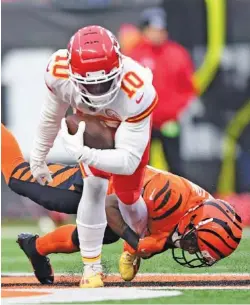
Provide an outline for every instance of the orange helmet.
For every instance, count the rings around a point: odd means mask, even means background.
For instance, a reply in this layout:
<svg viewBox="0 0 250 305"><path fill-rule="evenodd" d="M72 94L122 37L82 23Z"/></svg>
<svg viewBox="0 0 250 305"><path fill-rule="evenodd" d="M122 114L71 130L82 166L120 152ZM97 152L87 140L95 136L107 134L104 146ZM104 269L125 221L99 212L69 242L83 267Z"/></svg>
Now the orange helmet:
<svg viewBox="0 0 250 305"><path fill-rule="evenodd" d="M221 200L209 199L194 207L189 209L181 219L172 237L172 241L176 247L180 248L178 251L177 248L172 249L173 258L180 264L191 268L200 267L205 267L213 265L215 262L228 256L238 247L242 234L242 225L240 216L236 214L235 210L226 202ZM181 255L177 256L179 251L181 251Z"/></svg>

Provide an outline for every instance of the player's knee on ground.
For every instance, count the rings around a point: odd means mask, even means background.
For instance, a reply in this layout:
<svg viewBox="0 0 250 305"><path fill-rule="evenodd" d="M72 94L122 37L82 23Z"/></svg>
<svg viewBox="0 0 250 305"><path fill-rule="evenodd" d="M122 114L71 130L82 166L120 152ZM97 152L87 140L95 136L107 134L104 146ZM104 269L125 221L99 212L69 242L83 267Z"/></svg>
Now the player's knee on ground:
<svg viewBox="0 0 250 305"><path fill-rule="evenodd" d="M120 237L114 232L113 232L109 226L107 226L105 230L104 238L103 240L103 244L110 244L114 243L118 241ZM71 238L73 243L76 247L79 247L79 241L77 228L76 227L72 234Z"/></svg>

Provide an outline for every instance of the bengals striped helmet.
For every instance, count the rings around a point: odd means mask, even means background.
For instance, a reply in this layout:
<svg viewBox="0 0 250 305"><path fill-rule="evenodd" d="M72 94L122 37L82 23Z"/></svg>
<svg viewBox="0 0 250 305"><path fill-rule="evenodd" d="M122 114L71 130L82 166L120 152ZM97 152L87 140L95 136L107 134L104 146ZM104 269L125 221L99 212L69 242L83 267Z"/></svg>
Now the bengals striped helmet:
<svg viewBox="0 0 250 305"><path fill-rule="evenodd" d="M225 201L213 199L209 199L188 210L178 223L177 228L173 234L172 239L174 244L177 248L172 249L173 258L181 265L192 268L210 266L219 260L225 258L235 251L239 244L242 236L242 225L240 216L236 214L235 210Z"/></svg>

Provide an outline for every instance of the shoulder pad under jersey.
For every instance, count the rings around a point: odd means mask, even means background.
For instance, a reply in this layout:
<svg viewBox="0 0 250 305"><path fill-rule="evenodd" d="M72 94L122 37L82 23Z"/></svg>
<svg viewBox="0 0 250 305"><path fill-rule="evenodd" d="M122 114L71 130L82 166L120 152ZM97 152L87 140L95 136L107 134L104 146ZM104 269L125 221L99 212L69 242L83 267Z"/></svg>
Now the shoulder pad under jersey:
<svg viewBox="0 0 250 305"><path fill-rule="evenodd" d="M50 57L45 73L45 81L46 85L50 91L54 93L57 96L62 97L64 91L67 91L69 82L68 63L67 50L65 49L61 49L57 51Z"/></svg>
<svg viewBox="0 0 250 305"><path fill-rule="evenodd" d="M145 118L151 114L157 103L157 96L156 92L152 83L153 78L152 73L150 69L144 67L137 62L128 57L124 57L123 61L124 65L124 71L121 89L124 101L123 102L124 116L127 122L137 122Z"/></svg>

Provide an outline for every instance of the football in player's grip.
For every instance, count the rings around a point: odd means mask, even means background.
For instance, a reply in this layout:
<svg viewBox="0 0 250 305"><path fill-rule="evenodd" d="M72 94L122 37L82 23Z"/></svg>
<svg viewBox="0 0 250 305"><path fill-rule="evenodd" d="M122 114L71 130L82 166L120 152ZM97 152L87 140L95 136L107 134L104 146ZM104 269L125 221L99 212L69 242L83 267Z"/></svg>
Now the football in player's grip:
<svg viewBox="0 0 250 305"><path fill-rule="evenodd" d="M84 114L84 115L73 114L66 117L66 121L69 133L73 135L77 132L78 128L78 124L82 121L86 122L86 126L84 134L84 144L90 148L103 149L114 149L114 139L112 129L105 124L105 122L94 116Z"/></svg>

